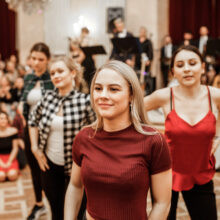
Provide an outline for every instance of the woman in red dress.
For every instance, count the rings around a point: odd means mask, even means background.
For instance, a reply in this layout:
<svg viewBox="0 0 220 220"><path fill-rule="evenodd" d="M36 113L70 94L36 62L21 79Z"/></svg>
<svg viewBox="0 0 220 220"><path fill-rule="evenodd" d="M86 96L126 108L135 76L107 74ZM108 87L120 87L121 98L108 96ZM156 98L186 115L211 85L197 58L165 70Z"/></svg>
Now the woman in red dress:
<svg viewBox="0 0 220 220"><path fill-rule="evenodd" d="M192 219L208 219L213 220L217 219L216 203L212 178L215 172L215 159L213 154L219 142L219 136L216 135L216 124L216 114L220 108L220 90L213 87L208 87L200 84L200 76L205 72L205 64L201 55L195 47L189 45L180 47L173 55L171 62L171 70L174 76L178 80L179 85L172 88L166 88L155 91L152 95L144 97L145 109L147 111L161 107L165 116L165 134L168 145L170 149L172 161L172 171L173 177L171 209L168 219L176 219L176 211L179 192L181 192L189 213Z"/></svg>
<svg viewBox="0 0 220 220"><path fill-rule="evenodd" d="M166 219L169 210L171 194L171 162L168 148L164 137L158 132L146 125L142 92L135 72L126 64L119 61L111 61L99 69L94 76L91 87L91 100L97 116L96 122L80 131L74 140L73 147L73 165L70 183L67 190L65 202L65 220L75 220L80 204L84 186L87 197L87 220L117 220L121 219L128 220L140 220L153 219L162 220ZM146 209L147 194L150 187L153 199L153 207L148 217Z"/></svg>

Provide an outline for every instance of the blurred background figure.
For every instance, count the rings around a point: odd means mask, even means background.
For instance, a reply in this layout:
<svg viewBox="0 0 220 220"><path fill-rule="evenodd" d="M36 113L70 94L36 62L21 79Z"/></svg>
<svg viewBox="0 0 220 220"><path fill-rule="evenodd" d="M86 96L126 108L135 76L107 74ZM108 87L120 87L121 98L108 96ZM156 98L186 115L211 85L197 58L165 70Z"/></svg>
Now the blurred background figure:
<svg viewBox="0 0 220 220"><path fill-rule="evenodd" d="M141 82L143 88L146 94L148 94L152 93L154 89L153 88L154 81L151 76L151 66L153 59L153 46L151 41L147 36L147 30L146 28L142 26L139 30L139 39L141 46L141 54L136 54L135 61L135 70L140 72L140 74L144 74L144 76L140 77L140 79L143 78L143 82Z"/></svg>
<svg viewBox="0 0 220 220"><path fill-rule="evenodd" d="M90 34L89 30L87 27L83 27L81 30L81 32L80 37L76 39L70 40L70 53L72 58L74 59L83 66L84 70L83 77L87 84L88 88L90 88L90 85L94 74L96 70L95 57L95 55L88 54L84 53L82 49L80 48L92 46L94 44L93 40L90 36L89 34Z"/></svg>
<svg viewBox="0 0 220 220"><path fill-rule="evenodd" d="M199 30L200 37L197 41L197 45L196 45L202 55L204 56L206 51L206 46L209 39L210 39L208 35L209 31L207 27L205 26L201 26Z"/></svg>
<svg viewBox="0 0 220 220"><path fill-rule="evenodd" d="M81 33L79 37L78 42L81 47L90 46L93 44L93 41L90 35L90 32L88 28L87 27L83 27L82 29L81 27Z"/></svg>
<svg viewBox="0 0 220 220"><path fill-rule="evenodd" d="M114 38L122 38L133 37L133 34L127 31L127 29L125 27L124 20L123 22L122 18L116 18L113 23L114 23L115 28L113 29L114 31ZM113 44L113 48L110 56L110 60L118 60L124 62L129 65L129 66L134 67L135 63L135 56L129 53L118 53Z"/></svg>
<svg viewBox="0 0 220 220"><path fill-rule="evenodd" d="M163 43L163 45L161 49L160 65L163 79L163 87L166 87L168 84L169 80L170 64L172 55L175 50L175 46L172 43L172 39L170 35L166 35L164 38Z"/></svg>
<svg viewBox="0 0 220 220"><path fill-rule="evenodd" d="M192 44L193 36L192 32L190 31L186 31L185 33L184 31L183 38L183 43L181 44L185 45L189 45Z"/></svg>
<svg viewBox="0 0 220 220"><path fill-rule="evenodd" d="M18 73L16 69L16 64L13 62L9 60L6 62L6 74L8 77L11 83L15 83L14 82L18 75Z"/></svg>

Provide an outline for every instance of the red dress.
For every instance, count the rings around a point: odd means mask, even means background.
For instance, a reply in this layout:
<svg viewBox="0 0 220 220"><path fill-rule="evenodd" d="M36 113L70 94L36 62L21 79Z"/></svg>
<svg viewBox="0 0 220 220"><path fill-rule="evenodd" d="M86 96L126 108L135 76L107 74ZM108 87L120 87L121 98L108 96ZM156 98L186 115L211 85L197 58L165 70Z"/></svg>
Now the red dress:
<svg viewBox="0 0 220 220"><path fill-rule="evenodd" d="M93 128L86 128L79 132L74 140L73 149L73 158L76 164L81 167L81 175L87 197L87 211L95 220L147 220L146 205L147 195L150 184L150 176L164 171L170 169L171 165L169 150L164 137L160 134L152 135L144 135L136 131L133 125L122 130L113 132L107 132L103 130L97 131L95 135ZM154 129L145 127L148 132Z"/></svg>
<svg viewBox="0 0 220 220"><path fill-rule="evenodd" d="M172 161L173 185L173 190L176 191L190 190L196 184L202 185L208 182L212 179L215 172L215 160L214 155L210 156L213 140L216 130L216 118L212 112L211 105L211 101L210 92L207 86L208 91L209 105L209 110L205 117L198 122L194 125L191 125L184 120L180 117L178 115L175 110L174 99L172 88L171 89L171 111L168 115L165 122L165 135L168 145L170 149Z"/></svg>

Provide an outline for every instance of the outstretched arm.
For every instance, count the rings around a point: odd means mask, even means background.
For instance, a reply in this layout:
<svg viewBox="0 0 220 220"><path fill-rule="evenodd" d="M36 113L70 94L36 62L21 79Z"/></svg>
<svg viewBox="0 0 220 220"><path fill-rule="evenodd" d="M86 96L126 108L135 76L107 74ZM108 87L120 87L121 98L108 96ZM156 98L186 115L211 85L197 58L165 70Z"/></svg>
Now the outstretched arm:
<svg viewBox="0 0 220 220"><path fill-rule="evenodd" d="M150 95L144 97L144 107L146 111L148 111L160 108L160 107L164 107L165 105L169 103L170 97L170 88L163 88L165 89L161 89L157 90Z"/></svg>

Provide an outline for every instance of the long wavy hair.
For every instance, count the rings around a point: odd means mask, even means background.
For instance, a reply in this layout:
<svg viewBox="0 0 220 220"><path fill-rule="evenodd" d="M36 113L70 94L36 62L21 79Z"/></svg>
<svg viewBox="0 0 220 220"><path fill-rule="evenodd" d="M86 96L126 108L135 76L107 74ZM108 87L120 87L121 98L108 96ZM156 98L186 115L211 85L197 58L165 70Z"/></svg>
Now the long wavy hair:
<svg viewBox="0 0 220 220"><path fill-rule="evenodd" d="M147 135L153 135L158 133L157 131L153 132L148 132L143 129L143 125L147 125L147 120L145 115L143 97L143 93L140 86L139 81L136 74L132 68L123 62L114 60L109 62L105 64L97 70L94 76L92 81L90 90L91 98L91 103L94 110L96 114L96 121L92 124L90 126L97 131L99 129L103 128L103 119L100 115L95 107L93 94L94 90L94 87L97 76L101 70L106 69L110 69L116 72L122 76L127 82L129 86L130 90L131 99L130 108L130 115L131 121L138 132Z"/></svg>

